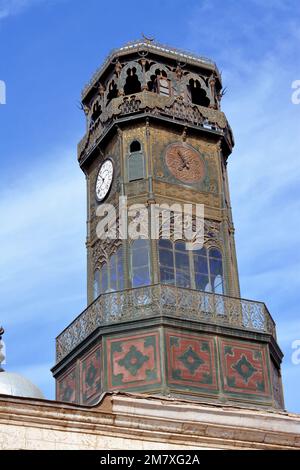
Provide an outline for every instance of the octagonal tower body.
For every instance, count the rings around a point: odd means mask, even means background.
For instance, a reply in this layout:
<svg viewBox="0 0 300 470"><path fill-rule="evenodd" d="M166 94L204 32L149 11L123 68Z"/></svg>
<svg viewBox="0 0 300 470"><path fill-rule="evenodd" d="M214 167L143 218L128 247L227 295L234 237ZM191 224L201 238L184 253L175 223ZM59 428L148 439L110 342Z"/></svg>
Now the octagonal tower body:
<svg viewBox="0 0 300 470"><path fill-rule="evenodd" d="M189 399L283 408L280 366L282 355L276 341L275 325L264 303L240 299L240 293L227 174L227 160L234 144L232 131L220 107L222 84L217 66L210 60L151 42L139 41L113 51L82 93L82 105L87 121L86 133L78 146L78 160L87 180L87 288L88 308L57 337L57 362L53 370L57 385L57 400L93 405L104 391L122 390L184 397ZM185 239L176 240L174 229L175 211L171 222L171 235L169 241L162 238L134 240L117 237L105 240L99 238L99 211L107 202L116 209L118 229L120 222L120 196L126 197L128 206L142 204L150 214L156 204L204 205L204 246L197 250L186 250ZM108 158L113 164L113 180L107 184L105 199L98 199L99 170Z"/></svg>

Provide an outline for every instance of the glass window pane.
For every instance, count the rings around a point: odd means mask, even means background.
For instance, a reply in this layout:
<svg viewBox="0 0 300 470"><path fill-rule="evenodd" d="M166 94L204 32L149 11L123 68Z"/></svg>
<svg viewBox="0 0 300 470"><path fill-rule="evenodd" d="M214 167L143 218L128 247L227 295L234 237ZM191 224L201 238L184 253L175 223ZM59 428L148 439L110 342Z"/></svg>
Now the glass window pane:
<svg viewBox="0 0 300 470"><path fill-rule="evenodd" d="M221 276L219 275L215 277L214 282L214 292L217 294L223 294L223 280Z"/></svg>
<svg viewBox="0 0 300 470"><path fill-rule="evenodd" d="M174 273L174 269L170 268L161 267L160 270L160 279L162 283L174 285L175 283Z"/></svg>
<svg viewBox="0 0 300 470"><path fill-rule="evenodd" d="M108 279L107 264L104 264L101 269L101 293L103 293L107 292L108 288Z"/></svg>
<svg viewBox="0 0 300 470"><path fill-rule="evenodd" d="M175 258L176 268L179 269L183 269L187 271L189 271L189 257L187 253L185 253L175 252Z"/></svg>
<svg viewBox="0 0 300 470"><path fill-rule="evenodd" d="M173 252L169 250L164 249L160 249L159 253L159 257L160 265L171 267L173 267L174 262L173 261Z"/></svg>
<svg viewBox="0 0 300 470"><path fill-rule="evenodd" d="M209 280L208 275L200 274L196 274L195 277L195 281L196 289L202 291L209 291L211 290L209 286Z"/></svg>
<svg viewBox="0 0 300 470"><path fill-rule="evenodd" d="M190 287L190 277L189 272L180 271L176 270L176 285L182 287Z"/></svg>
<svg viewBox="0 0 300 470"><path fill-rule="evenodd" d="M220 251L217 249L210 249L209 252L209 257L212 258L222 259L222 255Z"/></svg>
<svg viewBox="0 0 300 470"><path fill-rule="evenodd" d="M94 274L94 299L95 299L99 296L100 292L100 273L98 269L97 269Z"/></svg>
<svg viewBox="0 0 300 470"><path fill-rule="evenodd" d="M222 275L222 260L212 259L210 257L210 272L212 277L214 277L218 275Z"/></svg>
<svg viewBox="0 0 300 470"><path fill-rule="evenodd" d="M178 241L176 242L175 243L175 250L178 251L186 251L186 243L182 241Z"/></svg>
<svg viewBox="0 0 300 470"><path fill-rule="evenodd" d="M120 247L117 252L117 272L118 276L117 277L118 285L118 289L120 290L124 289L124 277L123 258L123 251L122 247Z"/></svg>
<svg viewBox="0 0 300 470"><path fill-rule="evenodd" d="M134 240L131 246L131 249L134 250L146 249L147 250L149 246L149 241L145 239L136 239L138 240Z"/></svg>
<svg viewBox="0 0 300 470"><path fill-rule="evenodd" d="M208 268L207 257L200 256L194 255L194 269L196 273L201 273L208 274Z"/></svg>
<svg viewBox="0 0 300 470"><path fill-rule="evenodd" d="M133 287L137 287L147 285L151 284L150 283L149 271L148 267L143 267L145 268L140 268L134 269L133 274L132 283Z"/></svg>
<svg viewBox="0 0 300 470"><path fill-rule="evenodd" d="M159 248L167 248L171 250L173 249L173 245L171 241L167 239L160 239L159 242Z"/></svg>
<svg viewBox="0 0 300 470"><path fill-rule="evenodd" d="M200 248L202 249L196 250L195 249L194 254L200 256L207 257L207 251L205 247Z"/></svg>
<svg viewBox="0 0 300 470"><path fill-rule="evenodd" d="M130 155L128 161L128 177L129 181L132 181L145 178L144 177L144 158L142 153L141 152L137 152Z"/></svg>
<svg viewBox="0 0 300 470"><path fill-rule="evenodd" d="M149 285L151 281L150 278L150 270L149 247L149 240L138 239L134 241L131 245L131 257L132 279L132 286L135 287L146 285Z"/></svg>
<svg viewBox="0 0 300 470"><path fill-rule="evenodd" d="M132 262L135 267L143 266L147 266L149 262L149 257L148 250L146 249L139 249L137 250L133 249L132 254Z"/></svg>

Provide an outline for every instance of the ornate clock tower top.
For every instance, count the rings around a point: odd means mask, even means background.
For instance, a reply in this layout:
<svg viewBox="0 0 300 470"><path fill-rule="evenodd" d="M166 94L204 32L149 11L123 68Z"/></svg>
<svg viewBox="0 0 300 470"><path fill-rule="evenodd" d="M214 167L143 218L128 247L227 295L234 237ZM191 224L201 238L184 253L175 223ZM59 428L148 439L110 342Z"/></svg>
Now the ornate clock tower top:
<svg viewBox="0 0 300 470"><path fill-rule="evenodd" d="M234 144L232 131L221 108L222 86L220 74L214 62L190 53L158 44L144 38L113 51L82 92L82 104L87 124L86 134L78 145L78 159L87 181L87 285L88 308L57 337L57 363L53 369L57 384L57 398L64 401L93 404L103 392L117 390L186 397L190 399L283 408L280 368L282 354L276 342L275 325L264 303L240 299L239 284L227 173L227 161ZM202 243L197 249L188 249L186 231L178 238L177 223L183 216L179 208L192 206L189 220L192 227L196 224L195 207L201 205L204 211ZM165 238L161 226L154 238L147 222L140 218L142 212L151 215L154 207L167 205L170 209L169 236ZM99 223L109 203L117 217L105 221L111 235L105 238L99 236ZM131 238L127 236L134 221L140 236ZM122 203L124 199L131 208L122 220Z"/></svg>

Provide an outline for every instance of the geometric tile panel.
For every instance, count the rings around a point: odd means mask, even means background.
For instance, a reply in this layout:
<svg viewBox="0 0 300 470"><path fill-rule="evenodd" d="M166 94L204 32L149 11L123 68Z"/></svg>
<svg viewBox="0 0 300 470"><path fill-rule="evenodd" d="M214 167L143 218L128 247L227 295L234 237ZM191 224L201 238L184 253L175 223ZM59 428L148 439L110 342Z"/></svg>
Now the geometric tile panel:
<svg viewBox="0 0 300 470"><path fill-rule="evenodd" d="M67 371L57 382L57 400L65 402L74 403L76 402L76 368L74 365L72 369Z"/></svg>
<svg viewBox="0 0 300 470"><path fill-rule="evenodd" d="M220 339L222 374L225 392L254 395L259 396L270 396L270 391L269 370L267 360L267 353L265 345L230 340Z"/></svg>
<svg viewBox="0 0 300 470"><path fill-rule="evenodd" d="M168 364L168 383L183 386L188 386L199 389L210 391L217 391L218 387L214 338L210 336L206 336L193 334L186 334L168 330L166 333L166 344Z"/></svg>
<svg viewBox="0 0 300 470"><path fill-rule="evenodd" d="M81 394L81 403L85 404L90 402L94 400L100 396L101 386L101 357L100 346L98 345L95 349L89 352L81 361L80 368L81 372L80 376Z"/></svg>
<svg viewBox="0 0 300 470"><path fill-rule="evenodd" d="M108 389L119 389L140 388L147 389L148 386L162 382L161 381L160 354L159 353L159 331L144 334L113 337L106 340L107 379Z"/></svg>

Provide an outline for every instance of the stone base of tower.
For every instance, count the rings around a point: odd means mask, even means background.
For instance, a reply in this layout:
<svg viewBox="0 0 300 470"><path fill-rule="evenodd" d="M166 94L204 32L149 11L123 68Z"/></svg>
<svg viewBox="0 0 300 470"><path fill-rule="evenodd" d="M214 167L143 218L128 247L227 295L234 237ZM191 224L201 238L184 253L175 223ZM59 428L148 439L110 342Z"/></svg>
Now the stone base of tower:
<svg viewBox="0 0 300 470"><path fill-rule="evenodd" d="M161 311L159 315L147 318L119 322L113 321L97 328L56 364L53 370L57 386L57 400L81 404L93 404L98 401L101 394L110 391L134 392L224 404L238 404L247 407L253 405L265 408L283 409L284 405L280 373L281 352L273 336L265 332L233 327L227 318L225 310L220 317L219 324L206 323L188 318L182 310L183 320Z"/></svg>
<svg viewBox="0 0 300 470"><path fill-rule="evenodd" d="M203 404L176 399L159 398L143 395L124 393L105 394L98 404L91 407L74 405L44 400L0 396L0 449L43 450L47 449L80 450L141 450L238 449L261 449L265 450L286 449L300 449L300 415L279 411L265 411L252 406L247 409L238 406Z"/></svg>

